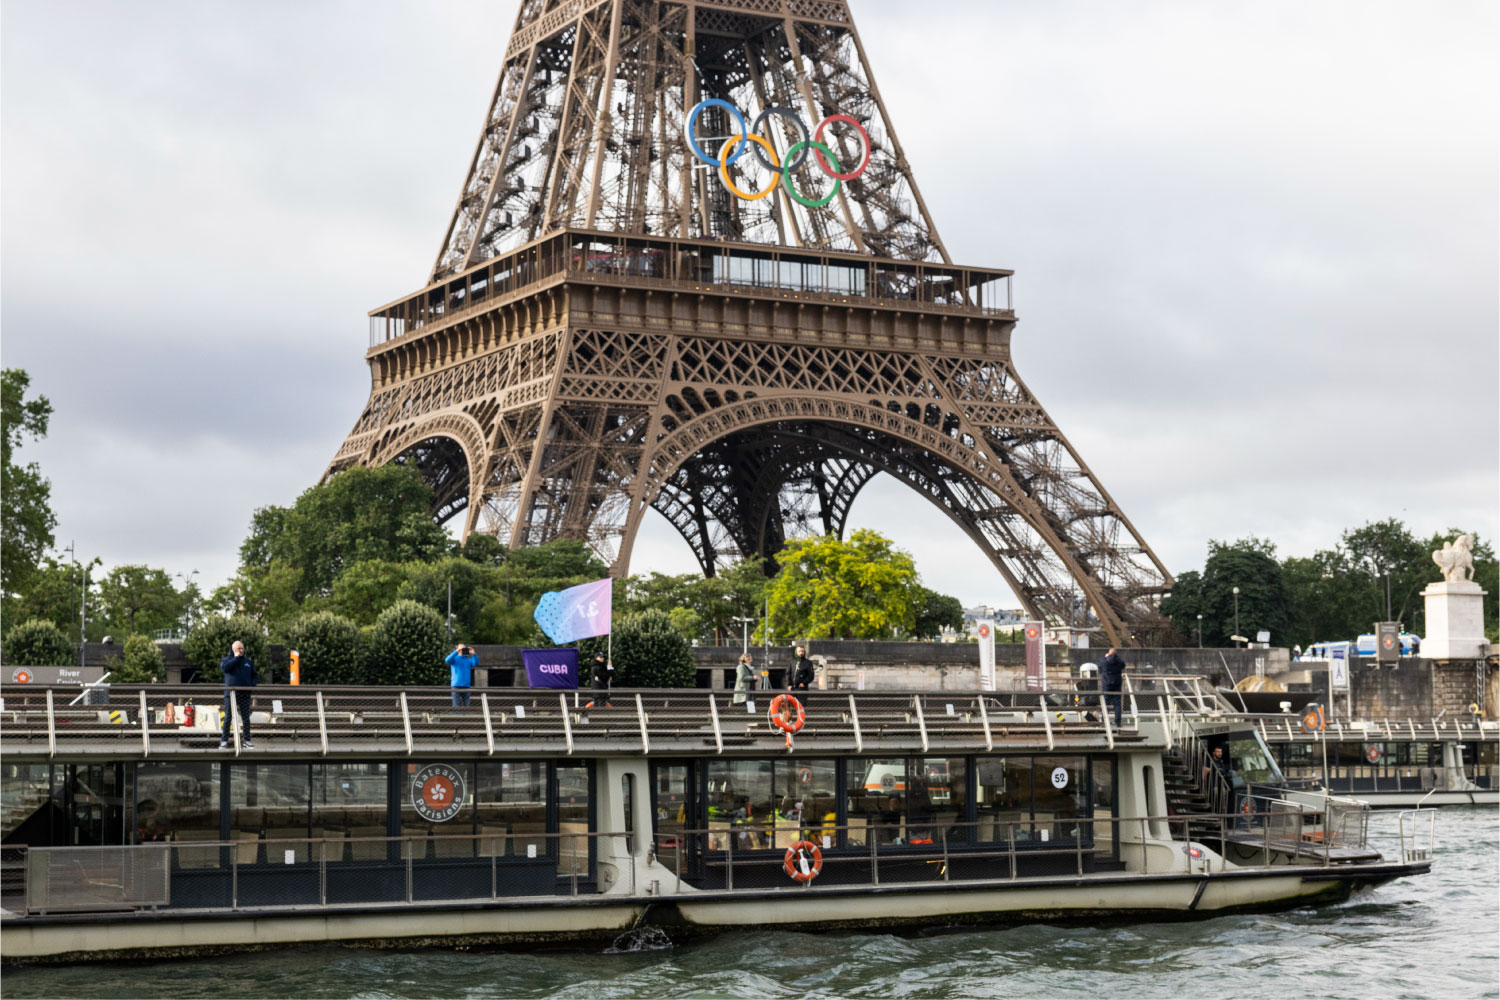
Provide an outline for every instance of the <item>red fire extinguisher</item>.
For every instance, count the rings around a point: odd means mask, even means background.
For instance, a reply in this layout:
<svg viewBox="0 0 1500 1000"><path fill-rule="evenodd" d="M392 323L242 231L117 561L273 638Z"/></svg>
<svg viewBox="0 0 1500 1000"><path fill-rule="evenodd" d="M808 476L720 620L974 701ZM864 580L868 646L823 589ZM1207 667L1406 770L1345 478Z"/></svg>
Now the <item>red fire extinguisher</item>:
<svg viewBox="0 0 1500 1000"><path fill-rule="evenodd" d="M195 708L190 698L187 703L182 707L183 724L188 727L192 727L195 719Z"/></svg>

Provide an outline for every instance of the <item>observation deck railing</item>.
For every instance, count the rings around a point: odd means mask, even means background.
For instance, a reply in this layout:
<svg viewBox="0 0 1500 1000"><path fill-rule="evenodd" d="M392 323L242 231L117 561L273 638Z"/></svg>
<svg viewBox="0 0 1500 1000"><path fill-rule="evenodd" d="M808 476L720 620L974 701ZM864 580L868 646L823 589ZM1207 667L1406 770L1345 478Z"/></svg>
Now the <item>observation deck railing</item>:
<svg viewBox="0 0 1500 1000"><path fill-rule="evenodd" d="M633 285L737 292L746 288L792 300L820 301L831 304L912 307L955 314L1013 319L1012 271L883 258L833 251L805 250L726 241L639 237L591 230L567 230L500 256L370 312L370 346L374 348L417 331L472 316L564 275L587 280L626 280Z"/></svg>

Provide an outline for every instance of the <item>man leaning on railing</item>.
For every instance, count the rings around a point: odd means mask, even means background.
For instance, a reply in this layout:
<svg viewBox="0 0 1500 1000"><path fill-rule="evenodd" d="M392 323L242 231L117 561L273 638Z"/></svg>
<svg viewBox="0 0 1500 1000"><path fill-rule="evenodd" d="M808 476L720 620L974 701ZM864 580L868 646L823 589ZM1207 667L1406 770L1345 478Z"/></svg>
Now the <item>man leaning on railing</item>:
<svg viewBox="0 0 1500 1000"><path fill-rule="evenodd" d="M256 685L255 667L250 657L245 656L244 643L238 640L233 643L230 655L221 660L220 668L225 678L225 688L220 749L228 749L230 745L232 721L237 707L243 749L253 749L254 745L251 739L250 718L252 695L248 689Z"/></svg>

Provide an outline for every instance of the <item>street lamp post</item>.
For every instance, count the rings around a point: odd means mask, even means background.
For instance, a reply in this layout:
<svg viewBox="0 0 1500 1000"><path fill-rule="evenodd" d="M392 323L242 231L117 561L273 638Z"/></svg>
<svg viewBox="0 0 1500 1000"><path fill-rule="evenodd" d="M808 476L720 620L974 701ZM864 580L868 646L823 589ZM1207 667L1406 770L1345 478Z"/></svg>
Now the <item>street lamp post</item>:
<svg viewBox="0 0 1500 1000"><path fill-rule="evenodd" d="M1200 612L1197 616L1198 646L1201 650L1203 648L1202 625L1204 616Z"/></svg>
<svg viewBox="0 0 1500 1000"><path fill-rule="evenodd" d="M1240 635L1240 625L1238 605L1238 597L1240 593L1240 588L1236 586L1231 589L1234 597L1235 633L1237 640Z"/></svg>
<svg viewBox="0 0 1500 1000"><path fill-rule="evenodd" d="M195 569L189 573L185 574L178 572L175 576L182 580L184 594L188 596L192 583L192 578L198 575L199 571ZM192 613L193 609L191 600L185 611L186 623L187 630L191 630L193 622L193 618Z"/></svg>

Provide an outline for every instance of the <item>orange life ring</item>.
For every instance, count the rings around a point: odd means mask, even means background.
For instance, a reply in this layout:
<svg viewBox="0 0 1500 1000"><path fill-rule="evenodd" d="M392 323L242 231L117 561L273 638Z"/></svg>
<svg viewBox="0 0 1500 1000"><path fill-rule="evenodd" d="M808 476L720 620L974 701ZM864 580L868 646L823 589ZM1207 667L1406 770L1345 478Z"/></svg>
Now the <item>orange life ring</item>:
<svg viewBox="0 0 1500 1000"><path fill-rule="evenodd" d="M800 784L810 784L812 779L812 772L810 767L800 767L798 773L798 780Z"/></svg>
<svg viewBox="0 0 1500 1000"><path fill-rule="evenodd" d="M787 875L796 881L803 883L809 883L820 874L822 865L822 855L819 846L810 841L802 840L790 845L784 856L784 870ZM799 852L811 853L812 861L810 868L804 872L798 862Z"/></svg>
<svg viewBox="0 0 1500 1000"><path fill-rule="evenodd" d="M1382 750L1377 746L1372 745L1367 749L1366 754L1367 758L1370 763L1378 763L1383 755Z"/></svg>
<svg viewBox="0 0 1500 1000"><path fill-rule="evenodd" d="M772 725L790 734L800 732L805 724L805 711L801 703L793 696L789 694L780 694L773 699L769 708L769 715ZM790 714L790 710L795 710L795 719L783 718L783 708L789 709L786 714Z"/></svg>
<svg viewBox="0 0 1500 1000"><path fill-rule="evenodd" d="M1245 816L1255 815L1255 808L1251 799L1247 797L1242 804L1241 811Z"/></svg>

